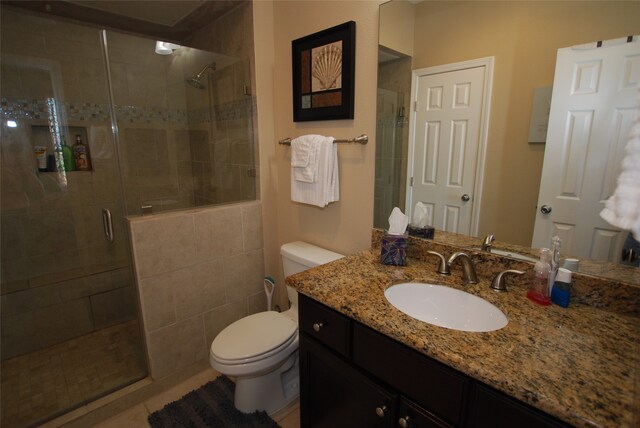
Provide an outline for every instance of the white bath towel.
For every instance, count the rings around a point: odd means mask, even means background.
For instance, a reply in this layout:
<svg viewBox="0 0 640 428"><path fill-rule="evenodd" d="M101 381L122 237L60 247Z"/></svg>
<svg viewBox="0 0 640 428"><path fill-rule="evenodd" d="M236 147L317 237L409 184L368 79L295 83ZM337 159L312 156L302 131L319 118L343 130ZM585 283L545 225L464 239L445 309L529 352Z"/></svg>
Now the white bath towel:
<svg viewBox="0 0 640 428"><path fill-rule="evenodd" d="M625 230L629 230L633 233L635 240L640 240L640 84L638 90L636 115L634 124L631 129L629 139L625 148L625 157L622 163L622 170L617 181L617 186L613 195L606 202L605 208L601 211L600 216L610 224Z"/></svg>
<svg viewBox="0 0 640 428"><path fill-rule="evenodd" d="M292 201L314 205L320 207L324 207L330 203L339 200L339 172L337 150L333 137L322 137L322 139L315 139L319 147L317 162L317 174L315 182L309 182L297 180L295 172L296 167L292 166L291 177L291 197Z"/></svg>
<svg viewBox="0 0 640 428"><path fill-rule="evenodd" d="M291 143L291 164L296 180L312 183L317 180L318 170L318 156L320 148L320 144L326 137L319 135L305 135L300 137L293 139Z"/></svg>

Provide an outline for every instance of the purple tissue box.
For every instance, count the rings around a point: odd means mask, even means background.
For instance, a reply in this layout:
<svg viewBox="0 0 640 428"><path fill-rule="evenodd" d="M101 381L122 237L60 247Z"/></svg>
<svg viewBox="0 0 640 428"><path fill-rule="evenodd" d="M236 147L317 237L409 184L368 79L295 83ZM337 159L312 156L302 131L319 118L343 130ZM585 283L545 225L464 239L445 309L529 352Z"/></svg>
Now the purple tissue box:
<svg viewBox="0 0 640 428"><path fill-rule="evenodd" d="M406 233L403 235L389 235L385 234L382 238L381 253L380 262L385 265L404 266L406 265L406 251L408 239L408 235Z"/></svg>

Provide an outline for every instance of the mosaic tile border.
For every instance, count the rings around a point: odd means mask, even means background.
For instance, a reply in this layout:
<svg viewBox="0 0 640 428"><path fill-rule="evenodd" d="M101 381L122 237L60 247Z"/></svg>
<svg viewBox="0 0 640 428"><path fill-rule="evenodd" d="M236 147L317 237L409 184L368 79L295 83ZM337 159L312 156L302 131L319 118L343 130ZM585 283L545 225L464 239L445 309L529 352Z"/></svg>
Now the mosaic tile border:
<svg viewBox="0 0 640 428"><path fill-rule="evenodd" d="M153 107L127 106L116 106L116 114L119 121L130 123L163 124L181 124L179 125L209 123L212 119L210 109L206 108L192 110L172 109ZM14 99L0 98L0 118L17 120L26 119L48 119L48 109L47 100L41 99ZM64 109L67 120L80 121L110 121L110 108L108 104L79 103L64 103ZM219 106L215 106L213 115L216 122L232 121L253 116L256 106L256 101L254 97L246 97L245 99L233 101Z"/></svg>

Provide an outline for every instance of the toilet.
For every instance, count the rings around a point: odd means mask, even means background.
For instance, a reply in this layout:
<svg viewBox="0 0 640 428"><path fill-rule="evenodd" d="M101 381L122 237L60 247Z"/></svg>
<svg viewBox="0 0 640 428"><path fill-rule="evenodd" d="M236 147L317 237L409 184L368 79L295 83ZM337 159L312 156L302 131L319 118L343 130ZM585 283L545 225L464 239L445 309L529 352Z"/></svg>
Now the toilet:
<svg viewBox="0 0 640 428"><path fill-rule="evenodd" d="M236 408L242 412L249 413L259 410L272 414L283 408L299 396L298 343L298 296L295 290L287 286L287 293L291 306L287 311L281 313L274 311L257 313L238 320L222 330L212 342L210 350L210 363L213 368L224 375L236 377L236 383L234 403ZM280 248L285 277L343 257L343 255L300 241L285 244Z"/></svg>

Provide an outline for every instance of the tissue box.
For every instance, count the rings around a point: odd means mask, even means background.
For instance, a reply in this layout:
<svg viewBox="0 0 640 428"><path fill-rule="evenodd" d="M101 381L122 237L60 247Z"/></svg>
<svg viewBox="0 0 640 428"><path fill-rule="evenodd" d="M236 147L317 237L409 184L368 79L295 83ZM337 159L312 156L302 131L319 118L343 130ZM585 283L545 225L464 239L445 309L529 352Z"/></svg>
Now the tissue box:
<svg viewBox="0 0 640 428"><path fill-rule="evenodd" d="M406 265L406 252L408 237L406 233L403 235L391 235L385 234L382 238L381 253L380 262L385 265L404 266Z"/></svg>
<svg viewBox="0 0 640 428"><path fill-rule="evenodd" d="M433 239L434 237L435 230L432 226L420 227L415 226L411 225L408 225L407 230L410 236L415 236L420 237L428 239Z"/></svg>

